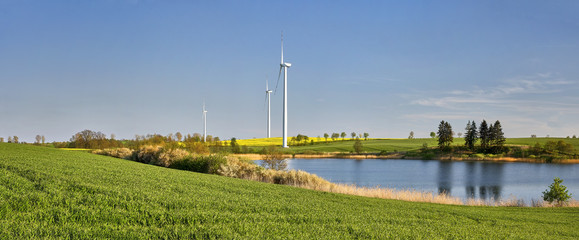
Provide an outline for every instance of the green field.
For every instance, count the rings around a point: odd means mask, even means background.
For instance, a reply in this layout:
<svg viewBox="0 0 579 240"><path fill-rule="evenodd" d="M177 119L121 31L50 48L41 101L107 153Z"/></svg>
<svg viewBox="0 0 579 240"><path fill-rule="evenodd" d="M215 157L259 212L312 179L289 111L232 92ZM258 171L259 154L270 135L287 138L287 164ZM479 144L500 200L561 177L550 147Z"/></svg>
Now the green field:
<svg viewBox="0 0 579 240"><path fill-rule="evenodd" d="M423 139L374 139L362 140L363 147L365 152L375 153L379 153L383 151L388 152L400 152L418 150L426 143L428 147L434 147L438 144L437 139L429 138L425 138ZM325 142L323 140L312 145L292 146L286 151L296 153L301 153L309 151L314 152L349 152L353 151L354 140L348 140L341 140ZM573 145L575 149L579 149L579 139L553 138L506 138L506 145L525 145L532 146L538 143L543 145L548 141L557 141L562 140ZM271 141L256 139L252 139L250 147L259 148L256 144L261 142L276 143ZM464 138L455 138L453 145L460 146L464 145ZM241 145L245 140L240 140ZM278 140L279 144L281 144L281 139Z"/></svg>
<svg viewBox="0 0 579 240"><path fill-rule="evenodd" d="M470 238L503 239L521 238L528 239L579 239L579 208L471 207L397 201L328 193L283 186L170 169L76 151L70 151L25 145L0 143L0 239L61 238L173 239L178 238L244 238L254 239L277 238L321 239L376 238L450 238L465 239Z"/></svg>

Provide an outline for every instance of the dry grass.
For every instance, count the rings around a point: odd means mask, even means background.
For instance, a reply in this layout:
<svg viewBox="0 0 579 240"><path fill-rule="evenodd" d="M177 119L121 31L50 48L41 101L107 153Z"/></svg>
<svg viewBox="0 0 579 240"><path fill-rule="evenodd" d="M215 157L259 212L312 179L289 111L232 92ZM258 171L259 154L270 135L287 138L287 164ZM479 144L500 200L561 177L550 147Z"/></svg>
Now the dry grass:
<svg viewBox="0 0 579 240"><path fill-rule="evenodd" d="M133 150L126 148L111 148L107 149L103 149L91 151L93 152L91 153L119 158L124 159L128 159L132 156L133 152Z"/></svg>

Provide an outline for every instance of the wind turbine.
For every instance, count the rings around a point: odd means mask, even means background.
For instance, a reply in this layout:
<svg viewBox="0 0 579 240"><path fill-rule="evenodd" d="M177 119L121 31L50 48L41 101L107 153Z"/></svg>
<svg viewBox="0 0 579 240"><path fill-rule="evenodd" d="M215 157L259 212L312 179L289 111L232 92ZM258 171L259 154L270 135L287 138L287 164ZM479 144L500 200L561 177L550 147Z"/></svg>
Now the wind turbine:
<svg viewBox="0 0 579 240"><path fill-rule="evenodd" d="M270 126L271 119L270 116L270 93L272 93L272 91L270 89L269 91L268 82L266 78L266 89L265 94L266 92L267 110L267 138L270 138L271 136L270 131L271 133Z"/></svg>
<svg viewBox="0 0 579 240"><path fill-rule="evenodd" d="M202 112L203 114L204 128L203 141L206 142L207 130L207 125L206 127L207 119L207 111L205 107L205 103L203 100L203 112Z"/></svg>
<svg viewBox="0 0 579 240"><path fill-rule="evenodd" d="M278 77L278 84L281 74L283 68L284 74L284 84L283 105L283 143L282 147L284 148L288 148L287 141L287 70L290 66L291 68L291 63L288 63L284 62L283 57L283 33L282 31L281 38L281 58L280 69ZM277 88L277 83L276 85L276 90Z"/></svg>

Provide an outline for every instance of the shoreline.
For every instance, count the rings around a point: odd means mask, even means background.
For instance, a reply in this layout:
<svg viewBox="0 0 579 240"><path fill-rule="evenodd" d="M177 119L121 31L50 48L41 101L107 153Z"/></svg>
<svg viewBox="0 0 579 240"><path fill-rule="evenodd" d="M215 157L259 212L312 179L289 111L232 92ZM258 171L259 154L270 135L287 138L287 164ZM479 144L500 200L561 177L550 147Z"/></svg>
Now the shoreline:
<svg viewBox="0 0 579 240"><path fill-rule="evenodd" d="M418 157L409 157L399 153L386 155L368 154L356 154L334 153L325 153L323 154L284 154L282 157L292 159L313 159L326 158L349 159L355 159L359 160L370 159L381 159L385 160L390 159L417 160L426 160L449 161L464 161L497 162L513 162L536 163L548 163L541 159L525 158L504 157L490 158L467 158L448 156L444 156L434 157L430 159L425 159ZM239 157L245 157L254 160L262 160L264 155L258 154L231 154L232 156ZM561 160L557 160L550 163L559 164L579 164L579 159L565 159Z"/></svg>

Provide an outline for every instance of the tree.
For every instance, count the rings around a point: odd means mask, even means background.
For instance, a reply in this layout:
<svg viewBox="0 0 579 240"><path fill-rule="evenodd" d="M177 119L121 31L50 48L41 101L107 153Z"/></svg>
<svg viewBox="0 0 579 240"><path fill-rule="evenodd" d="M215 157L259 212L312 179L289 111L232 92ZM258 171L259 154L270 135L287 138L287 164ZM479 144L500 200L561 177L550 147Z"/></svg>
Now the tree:
<svg viewBox="0 0 579 240"><path fill-rule="evenodd" d="M328 141L329 135L328 133L324 133L324 137L326 142Z"/></svg>
<svg viewBox="0 0 579 240"><path fill-rule="evenodd" d="M8 143L12 143L13 141L12 136L9 136L7 141Z"/></svg>
<svg viewBox="0 0 579 240"><path fill-rule="evenodd" d="M443 120L444 121L441 121L439 125L438 136L438 142L439 148L444 149L448 148L453 141L453 134L451 125Z"/></svg>
<svg viewBox="0 0 579 240"><path fill-rule="evenodd" d="M414 139L414 133L412 130L409 134L408 140L409 139Z"/></svg>
<svg viewBox="0 0 579 240"><path fill-rule="evenodd" d="M351 134L352 139L356 138L356 134L357 133L353 132Z"/></svg>
<svg viewBox="0 0 579 240"><path fill-rule="evenodd" d="M342 132L340 136L341 136L342 140L344 140L344 138L348 135L344 132Z"/></svg>
<svg viewBox="0 0 579 240"><path fill-rule="evenodd" d="M365 140L367 140L369 136L369 133L364 132L363 135Z"/></svg>
<svg viewBox="0 0 579 240"><path fill-rule="evenodd" d="M41 141L42 137L40 135L36 135L35 139L35 141L36 139L35 144L39 145Z"/></svg>
<svg viewBox="0 0 579 240"><path fill-rule="evenodd" d="M575 139L576 139L576 135L573 135L572 138Z"/></svg>
<svg viewBox="0 0 579 240"><path fill-rule="evenodd" d="M4 142L4 138L2 137L0 137L0 143L3 143Z"/></svg>
<svg viewBox="0 0 579 240"><path fill-rule="evenodd" d="M458 132L457 134L458 138L461 138L463 134L462 132Z"/></svg>
<svg viewBox="0 0 579 240"><path fill-rule="evenodd" d="M549 201L547 202L552 203L553 201L557 201L557 206L562 206L565 202L571 198L571 196L568 192L566 186L560 184L564 181L557 177L555 178L554 179L554 183L550 185L548 189L543 192L543 197L544 201Z"/></svg>
<svg viewBox="0 0 579 240"><path fill-rule="evenodd" d="M175 134L175 135L178 141L181 142L183 137L182 133L178 132L176 133Z"/></svg>
<svg viewBox="0 0 579 240"><path fill-rule="evenodd" d="M19 138L16 136L13 137L13 142L15 143L19 143Z"/></svg>
<svg viewBox="0 0 579 240"><path fill-rule="evenodd" d="M337 138L339 138L340 135L337 133L332 133L331 137L334 142Z"/></svg>
<svg viewBox="0 0 579 240"><path fill-rule="evenodd" d="M270 146L265 149L265 155L263 155L263 160L261 165L265 168L267 168L275 170L285 170L287 167L287 161L284 157L282 152L277 148L274 146Z"/></svg>
<svg viewBox="0 0 579 240"><path fill-rule="evenodd" d="M476 142L478 139L478 134L476 124L474 120L472 122L470 121L469 120L465 129L466 133L465 134L465 145L468 149L473 150Z"/></svg>
<svg viewBox="0 0 579 240"><path fill-rule="evenodd" d="M481 143L481 147L484 151L485 150L488 148L489 142L489 129L486 120L483 120L481 123L479 130L479 136Z"/></svg>
<svg viewBox="0 0 579 240"><path fill-rule="evenodd" d="M230 146L231 146L233 154L234 153L240 153L240 149L239 145L238 145L235 137L233 137L230 142Z"/></svg>
<svg viewBox="0 0 579 240"><path fill-rule="evenodd" d="M430 136L431 138L435 138L436 137L436 133L434 132L430 132Z"/></svg>
<svg viewBox="0 0 579 240"><path fill-rule="evenodd" d="M505 140L504 134L499 120L497 120L493 126L492 129L492 143L490 143L496 147L501 148L504 146Z"/></svg>
<svg viewBox="0 0 579 240"><path fill-rule="evenodd" d="M356 138L354 145L353 144L354 152L356 152L357 154L361 154L359 153L363 152L363 145L359 138Z"/></svg>

